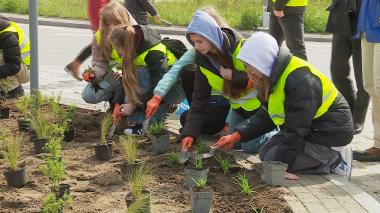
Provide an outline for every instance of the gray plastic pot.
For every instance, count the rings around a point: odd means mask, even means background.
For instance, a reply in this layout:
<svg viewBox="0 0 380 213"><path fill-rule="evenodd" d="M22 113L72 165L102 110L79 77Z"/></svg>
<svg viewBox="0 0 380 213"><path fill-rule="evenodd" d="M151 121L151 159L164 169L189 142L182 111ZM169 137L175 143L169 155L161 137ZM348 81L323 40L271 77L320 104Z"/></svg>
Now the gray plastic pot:
<svg viewBox="0 0 380 213"><path fill-rule="evenodd" d="M25 168L24 167L20 167L20 168L14 171L8 169L4 171L4 175L8 186L10 186L18 188L23 187L26 183L27 181Z"/></svg>
<svg viewBox="0 0 380 213"><path fill-rule="evenodd" d="M170 149L170 144L169 137L170 137L169 133L162 135L158 138L155 136L150 136L150 137L152 144L152 150L156 155L165 153L167 151Z"/></svg>
<svg viewBox="0 0 380 213"><path fill-rule="evenodd" d="M131 164L127 163L129 162L124 162L121 164L120 165L121 172L123 180L128 181L129 178L133 170L138 170L143 163L143 161L137 159Z"/></svg>
<svg viewBox="0 0 380 213"><path fill-rule="evenodd" d="M114 155L113 146L114 142L109 140L106 144L99 142L93 145L95 152L95 156L98 160L103 161L107 161L111 159Z"/></svg>
<svg viewBox="0 0 380 213"><path fill-rule="evenodd" d="M209 168L202 170L197 170L185 168L184 170L185 176L185 185L188 189L189 188L195 185L195 181L194 183L193 179L196 180L201 177L205 178L206 182L207 180L207 176L209 172Z"/></svg>
<svg viewBox="0 0 380 213"><path fill-rule="evenodd" d="M193 213L209 213L210 211L213 199L213 194L214 194L213 190L209 187L204 188L209 190L200 191L196 191L196 187L192 186L194 187L190 187L190 196L191 208Z"/></svg>
<svg viewBox="0 0 380 213"><path fill-rule="evenodd" d="M142 190L142 196L146 196L147 200L147 206L145 207L139 211L136 212L143 213L149 213L151 212L150 207L150 198L151 194L150 191L146 190ZM135 200L135 199L131 192L128 192L125 197L125 201L127 206L127 208L131 206Z"/></svg>
<svg viewBox="0 0 380 213"><path fill-rule="evenodd" d="M274 186L279 185L283 185L284 183L285 177L285 173L287 169L288 165L288 164L277 161L264 161L262 162L263 166L263 176L264 182L270 185Z"/></svg>

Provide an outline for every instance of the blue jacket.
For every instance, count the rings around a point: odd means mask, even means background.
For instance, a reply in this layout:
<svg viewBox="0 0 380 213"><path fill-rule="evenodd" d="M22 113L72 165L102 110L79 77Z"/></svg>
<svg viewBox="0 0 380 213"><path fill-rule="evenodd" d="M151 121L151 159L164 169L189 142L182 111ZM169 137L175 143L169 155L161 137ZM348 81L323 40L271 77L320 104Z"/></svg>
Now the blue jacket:
<svg viewBox="0 0 380 213"><path fill-rule="evenodd" d="M357 30L359 35L360 32L364 32L366 40L369 42L376 43L380 43L380 0L363 0L361 6L359 17Z"/></svg>
<svg viewBox="0 0 380 213"><path fill-rule="evenodd" d="M193 64L195 59L195 50L194 48L190 48L190 49L186 51L182 57L177 61L175 63L159 82L155 88L154 90L154 94L163 97L165 97L168 92L171 88L179 79L179 75L182 68L186 66L186 65Z"/></svg>

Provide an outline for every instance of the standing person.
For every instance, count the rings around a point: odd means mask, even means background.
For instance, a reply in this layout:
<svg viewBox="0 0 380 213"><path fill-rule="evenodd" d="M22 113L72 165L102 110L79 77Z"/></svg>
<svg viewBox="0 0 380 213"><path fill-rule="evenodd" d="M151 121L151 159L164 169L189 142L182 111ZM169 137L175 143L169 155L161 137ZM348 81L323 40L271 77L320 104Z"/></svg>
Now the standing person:
<svg viewBox="0 0 380 213"><path fill-rule="evenodd" d="M114 48L113 49L107 40L109 34L112 28L116 26L130 26L138 23L136 22L124 6L116 2L111 2L100 10L100 23L99 30L93 35L92 50L92 69L84 71L83 76L84 80L89 82L82 91L81 96L85 102L94 104L106 101L110 102L111 108L112 108L114 104L122 102L124 98L122 83L118 71L115 72L112 67L117 66L121 66L122 62L122 59Z"/></svg>
<svg viewBox="0 0 380 213"><path fill-rule="evenodd" d="M16 98L24 95L24 90L21 84L29 82L30 73L29 69L30 63L30 43L24 32L16 23L1 15L0 16L0 95L3 94L7 98Z"/></svg>
<svg viewBox="0 0 380 213"><path fill-rule="evenodd" d="M83 79L80 72L80 68L82 63L91 56L92 52L92 43L91 43L84 47L74 60L68 64L65 68L65 71L71 74L75 79L80 81L83 80ZM87 3L88 15L93 33L97 32L97 31L99 27L99 12L102 7L107 4L111 0L88 0Z"/></svg>
<svg viewBox="0 0 380 213"><path fill-rule="evenodd" d="M380 161L380 0L362 0L359 17L358 26L358 32L361 33L362 56L363 78L365 90L369 93L372 101L372 120L374 131L373 141L374 141L373 147L362 152L354 152L354 159L361 161Z"/></svg>
<svg viewBox="0 0 380 213"><path fill-rule="evenodd" d="M237 57L245 63L249 74L258 90L258 97L263 105L255 115L238 126L233 134L222 137L214 146L221 148L231 148L240 138L244 141L257 137L279 126L281 130L276 134L265 144L260 148L260 160L265 161L280 161L288 164L288 171L310 173L329 173L332 168L349 179L351 172L352 150L345 145L350 143L353 137L353 125L351 111L346 101L328 78L316 68L304 60L290 54L287 50L278 47L276 40L268 34L260 32L254 34L246 41ZM288 173L286 177L292 179L299 178Z"/></svg>
<svg viewBox="0 0 380 213"><path fill-rule="evenodd" d="M305 60L307 60L306 51L304 41L304 15L308 1L309 0L268 0L268 4L267 11L270 12L269 32L276 40L280 47L285 39L286 44L292 54Z"/></svg>
<svg viewBox="0 0 380 213"><path fill-rule="evenodd" d="M132 15L139 25L147 25L149 24L148 19L148 12L158 23L161 19L160 16L155 8L152 4L150 0L125 0L125 6Z"/></svg>
<svg viewBox="0 0 380 213"><path fill-rule="evenodd" d="M355 38L353 37L356 30L361 0L333 0L328 9L330 12L328 21L326 31L333 33L331 62L330 68L332 79L337 88L347 100L353 115L355 134L360 133L363 129L369 102L369 94L364 90L362 73L361 52L361 42L359 38ZM355 94L354 84L350 77L350 67L349 60L352 55L353 65L357 91Z"/></svg>
<svg viewBox="0 0 380 213"><path fill-rule="evenodd" d="M108 41L122 57L122 83L125 93L125 100L121 107L120 112L115 112L127 116L128 121L135 123L135 126L124 130L124 134L137 136L143 133L142 124L145 119L146 102L152 98L154 89L158 82L167 71L169 67L173 65L176 60L175 56L165 45L161 43L161 36L153 29L147 26L141 25L135 25L131 26L119 26L114 28L109 36ZM150 120L151 123L164 121L167 112L170 104L166 103L161 105L158 111Z"/></svg>
<svg viewBox="0 0 380 213"><path fill-rule="evenodd" d="M212 91L217 92L229 100L232 110L230 116L229 127L233 132L237 125L255 113L261 105L257 97L257 90L253 89L252 81L248 77L244 64L236 58L245 39L244 39L232 29L228 28L221 28L214 19L206 12L199 10L194 15L187 29L186 36L188 40L196 49L195 63L197 67L195 74L193 93L189 112L187 116L182 135L181 150L186 150L190 148L200 132ZM250 141L245 151L253 153L258 151L262 144L266 143L267 135L263 135L262 137L258 137Z"/></svg>

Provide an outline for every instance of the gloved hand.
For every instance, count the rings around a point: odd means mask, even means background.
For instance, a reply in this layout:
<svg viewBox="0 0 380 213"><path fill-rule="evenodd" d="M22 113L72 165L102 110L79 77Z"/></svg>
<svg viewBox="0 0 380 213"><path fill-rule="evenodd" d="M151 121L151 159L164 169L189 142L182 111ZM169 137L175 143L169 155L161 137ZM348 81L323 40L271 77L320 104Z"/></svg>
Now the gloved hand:
<svg viewBox="0 0 380 213"><path fill-rule="evenodd" d="M155 114L159 107L162 99L162 97L157 95L154 95L147 103L146 114L146 118L149 117L150 117L154 114Z"/></svg>
<svg viewBox="0 0 380 213"><path fill-rule="evenodd" d="M194 139L190 136L186 136L188 137L183 138L181 144L181 151L186 151L192 146Z"/></svg>
<svg viewBox="0 0 380 213"><path fill-rule="evenodd" d="M225 148L227 150L232 149L236 143L237 142L241 139L241 136L239 132L235 132L231 134L226 136L221 137L218 141L218 142L213 145L214 147L221 148Z"/></svg>
<svg viewBox="0 0 380 213"><path fill-rule="evenodd" d="M114 107L113 116L114 124L115 124L121 120L122 118L122 116L121 107L119 103L116 103Z"/></svg>
<svg viewBox="0 0 380 213"><path fill-rule="evenodd" d="M88 82L92 82L95 78L95 74L91 71L92 72L88 71L84 71L82 75L83 79L84 80Z"/></svg>

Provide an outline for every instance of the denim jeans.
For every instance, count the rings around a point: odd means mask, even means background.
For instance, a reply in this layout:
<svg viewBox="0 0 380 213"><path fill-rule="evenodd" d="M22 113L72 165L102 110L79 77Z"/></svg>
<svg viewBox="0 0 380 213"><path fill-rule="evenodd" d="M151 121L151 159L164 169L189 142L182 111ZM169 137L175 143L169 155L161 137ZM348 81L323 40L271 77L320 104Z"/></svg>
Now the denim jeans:
<svg viewBox="0 0 380 213"><path fill-rule="evenodd" d="M145 67L139 67L137 68L138 76L138 83L142 94L147 93L151 88L152 87L151 82L151 78L149 70ZM169 103L162 103L155 114L151 117L150 122L151 123L152 123L165 120L165 117L170 105ZM140 107L135 110L132 114L127 117L128 121L134 122L140 124L145 120L145 108ZM124 102L128 104L128 101L127 96Z"/></svg>
<svg viewBox="0 0 380 213"><path fill-rule="evenodd" d="M275 130L270 132L251 140L244 142L240 142L236 143L235 148L240 149L241 149L246 152L251 154L258 153L262 145L263 145L274 135L279 131ZM246 120L246 119L233 110L231 108L229 113L227 122L229 125L229 129L228 134L230 134L234 132L235 131L235 127Z"/></svg>

